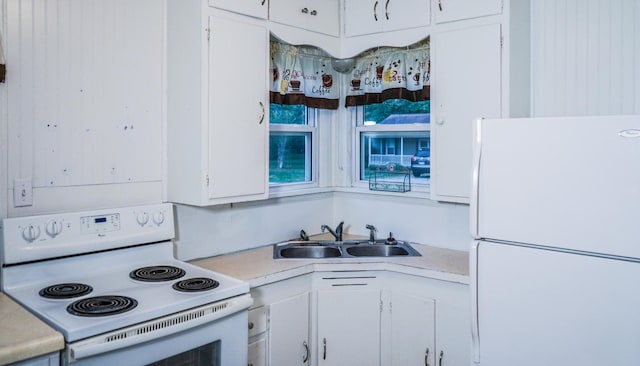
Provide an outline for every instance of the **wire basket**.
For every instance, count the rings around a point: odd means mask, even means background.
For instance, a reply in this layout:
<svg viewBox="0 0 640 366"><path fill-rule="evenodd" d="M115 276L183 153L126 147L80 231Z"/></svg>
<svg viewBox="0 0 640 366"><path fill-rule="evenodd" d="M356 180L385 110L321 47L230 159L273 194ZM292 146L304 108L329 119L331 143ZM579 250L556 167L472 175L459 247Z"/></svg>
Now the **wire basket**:
<svg viewBox="0 0 640 366"><path fill-rule="evenodd" d="M411 177L410 173L381 171L376 171L371 173L369 180L369 190L376 191L398 192L403 193L411 191Z"/></svg>

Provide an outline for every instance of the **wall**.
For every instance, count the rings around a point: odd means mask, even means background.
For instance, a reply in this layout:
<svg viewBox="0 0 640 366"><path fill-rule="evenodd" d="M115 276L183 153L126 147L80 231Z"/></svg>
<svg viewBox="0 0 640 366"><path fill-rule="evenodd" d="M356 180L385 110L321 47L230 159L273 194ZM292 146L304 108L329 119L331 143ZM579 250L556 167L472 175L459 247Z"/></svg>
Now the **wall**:
<svg viewBox="0 0 640 366"><path fill-rule="evenodd" d="M435 202L422 198L408 198L344 192L335 192L205 208L177 205L177 253L180 258L187 259L226 253L297 237L299 229L305 229L310 234L318 233L320 224L335 225L344 219L347 232L366 235L365 224L378 226L380 237L392 230L398 238L445 247L466 250L469 241L468 226L468 206ZM533 4L532 70L533 115L568 114L602 114L640 112L640 87L639 0L603 1L536 0ZM100 121L100 113L91 113L110 106L100 105L105 96L116 96L124 89L112 85L104 88L102 94L80 100L82 107L99 105L101 109L90 108L81 110L87 121L113 127L122 127L116 135L99 134L107 139L95 139L96 145L88 144L83 148L98 160L95 165L87 163L82 169L103 169L109 166L109 153L119 154L119 162L142 153L153 167L151 177L152 189L145 189L145 180L130 184L126 179L111 182L106 178L80 180L68 185L53 188L46 197L35 194L37 205L22 212L11 207L11 183L17 171L23 172L13 161L9 170L9 160L16 158L15 151L26 151L17 155L19 159L28 158L38 144L32 135L14 132L33 127L34 122L23 118L21 123L9 117L9 111L31 100L27 89L20 98L9 98L6 84L0 85L0 192L0 213L1 217L87 208L110 207L162 200L164 104L156 98L148 113L142 112L144 122L160 142L150 149L111 136L122 135L125 124L115 118ZM158 18L163 1L147 0L147 7L127 7L127 18L112 18L119 21L130 20L127 24L134 27L122 45L114 44L113 55L135 54L139 46L161 43L163 36L156 25L152 29L153 34L144 36L148 30L140 28L152 13ZM331 165L344 173L348 168L349 124L344 123L331 131L334 139L341 137L339 153L332 145ZM47 175L49 153L43 150L35 161L26 162L36 182ZM153 56L138 55L142 60L131 60L128 66L154 63L150 70L157 73L163 61ZM144 80L126 84L127 92L135 96L148 90ZM0 0L0 29L6 35L7 25L5 7L9 0ZM347 174L336 174L329 183L346 188L350 183ZM121 0L75 0L88 6L99 4L123 4ZM62 135L51 133L50 137L64 149ZM56 73L49 63L37 64L48 73ZM53 104L62 109L74 109L78 104ZM19 147L12 149L21 137L29 148ZM23 2L52 6L56 1ZM16 63L8 64L10 81ZM69 140L76 143L83 139L77 135ZM137 9L145 15L137 15L132 9ZM84 119L76 117L79 127ZM35 113L27 107L24 113ZM43 42L52 51L51 43ZM125 103L114 104L121 109ZM104 148L98 153L93 152L99 147Z"/></svg>
<svg viewBox="0 0 640 366"><path fill-rule="evenodd" d="M8 216L21 216L39 213L157 202L162 200L164 92L164 8L162 0L114 0L64 1L8 0L2 2L7 16L3 24L7 66L7 92L0 121L7 135L6 154L5 205ZM13 207L13 181L18 178L31 180L33 188L33 206Z"/></svg>
<svg viewBox="0 0 640 366"><path fill-rule="evenodd" d="M640 113L640 0L537 0L532 2L532 100L534 116L635 114Z"/></svg>

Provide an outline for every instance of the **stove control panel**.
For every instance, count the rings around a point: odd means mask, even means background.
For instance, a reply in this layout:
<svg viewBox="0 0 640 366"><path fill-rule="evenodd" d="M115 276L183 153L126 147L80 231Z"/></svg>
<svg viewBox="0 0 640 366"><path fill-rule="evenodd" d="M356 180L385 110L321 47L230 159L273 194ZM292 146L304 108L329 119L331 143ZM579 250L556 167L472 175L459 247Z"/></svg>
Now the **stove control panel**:
<svg viewBox="0 0 640 366"><path fill-rule="evenodd" d="M160 204L68 213L12 218L2 220L1 255L2 263L10 264L118 248L174 239L173 204L164 203Z"/></svg>

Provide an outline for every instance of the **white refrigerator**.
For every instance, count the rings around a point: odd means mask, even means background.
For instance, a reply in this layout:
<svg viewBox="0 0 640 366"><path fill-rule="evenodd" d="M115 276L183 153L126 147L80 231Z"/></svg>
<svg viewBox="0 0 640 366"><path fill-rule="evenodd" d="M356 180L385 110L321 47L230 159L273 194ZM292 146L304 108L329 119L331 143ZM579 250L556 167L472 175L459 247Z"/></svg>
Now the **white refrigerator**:
<svg viewBox="0 0 640 366"><path fill-rule="evenodd" d="M470 250L470 277L472 297L472 364L486 366L592 365L640 366L640 116L618 116L505 119L483 119L475 122L473 157L474 163L470 227L474 238Z"/></svg>

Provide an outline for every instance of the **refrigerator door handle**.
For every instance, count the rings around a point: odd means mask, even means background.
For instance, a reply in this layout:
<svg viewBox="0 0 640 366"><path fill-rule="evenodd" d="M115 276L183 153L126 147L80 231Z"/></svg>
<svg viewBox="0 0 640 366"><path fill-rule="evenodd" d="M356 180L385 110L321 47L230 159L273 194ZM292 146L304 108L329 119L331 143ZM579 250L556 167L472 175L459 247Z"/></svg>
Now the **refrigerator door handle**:
<svg viewBox="0 0 640 366"><path fill-rule="evenodd" d="M478 265L478 249L480 242L474 240L471 244L469 254L469 268L470 282L471 304L471 323L472 359L474 363L480 363L479 327L478 316L478 273L477 269Z"/></svg>
<svg viewBox="0 0 640 366"><path fill-rule="evenodd" d="M482 140L481 127L483 118L479 118L474 121L473 130L472 160L473 164L471 188L470 207L470 230L472 237L479 238L478 223L478 209L479 179L481 158L482 146Z"/></svg>

